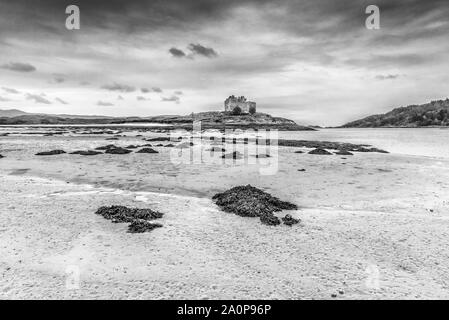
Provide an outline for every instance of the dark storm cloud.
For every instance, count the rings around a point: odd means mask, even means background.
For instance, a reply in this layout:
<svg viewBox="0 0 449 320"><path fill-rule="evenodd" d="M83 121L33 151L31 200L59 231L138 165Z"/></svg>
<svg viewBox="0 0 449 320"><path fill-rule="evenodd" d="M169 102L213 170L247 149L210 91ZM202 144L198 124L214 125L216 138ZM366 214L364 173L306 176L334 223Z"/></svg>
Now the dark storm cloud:
<svg viewBox="0 0 449 320"><path fill-rule="evenodd" d="M185 57L186 55L182 50L172 47L173 48L169 49L170 54L174 57L179 58Z"/></svg>
<svg viewBox="0 0 449 320"><path fill-rule="evenodd" d="M113 83L113 84L104 85L100 88L111 91L128 92L132 92L136 90L136 88L132 86L124 84L117 83Z"/></svg>
<svg viewBox="0 0 449 320"><path fill-rule="evenodd" d="M188 48L193 54L204 56L210 58L217 57L218 55L216 51L212 48L205 47L199 44L190 44Z"/></svg>
<svg viewBox="0 0 449 320"><path fill-rule="evenodd" d="M36 103L47 104L51 104L51 102L42 96L45 96L45 94L41 95L39 95L27 93L26 95L26 99L28 100L32 100Z"/></svg>
<svg viewBox="0 0 449 320"><path fill-rule="evenodd" d="M372 0L345 0L341 1L329 0L270 0L167 0L163 1L145 0L124 1L120 0L79 0L74 2L66 0L34 0L31 7L28 0L18 0L12 1L0 0L0 12L5 13L0 20L0 32L17 32L28 31L32 33L39 31L58 34L71 38L71 34L64 28L65 8L72 3L80 7L82 22L82 29L98 28L130 33L147 30L157 30L165 28L188 29L203 23L212 23L229 18L233 9L251 7L268 12L274 8L284 10L281 16L274 20L265 23L295 34L313 35L309 32L322 33L326 32L332 35L363 28L366 16L365 9L368 5L373 4ZM381 25L386 28L396 25L412 24L414 19L436 12L442 18L447 17L448 9L447 0L376 0L375 4L381 8Z"/></svg>
<svg viewBox="0 0 449 320"><path fill-rule="evenodd" d="M3 69L5 69L18 72L31 72L36 71L36 68L32 65L27 63L13 62L9 62L11 63L4 64L0 66Z"/></svg>

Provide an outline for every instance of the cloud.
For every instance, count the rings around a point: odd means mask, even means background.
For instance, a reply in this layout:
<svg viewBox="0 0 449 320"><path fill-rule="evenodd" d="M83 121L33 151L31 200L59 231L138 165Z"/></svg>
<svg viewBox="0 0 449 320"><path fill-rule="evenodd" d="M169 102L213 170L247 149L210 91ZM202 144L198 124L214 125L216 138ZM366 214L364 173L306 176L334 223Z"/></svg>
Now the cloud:
<svg viewBox="0 0 449 320"><path fill-rule="evenodd" d="M188 48L193 54L198 55L205 56L203 57L213 58L218 56L218 53L212 48L205 47L199 44L195 44L191 43L188 47Z"/></svg>
<svg viewBox="0 0 449 320"><path fill-rule="evenodd" d="M163 90L161 88L157 87L153 87L152 90L154 92L161 93Z"/></svg>
<svg viewBox="0 0 449 320"><path fill-rule="evenodd" d="M183 95L183 92L181 91L175 91L174 94L177 95Z"/></svg>
<svg viewBox="0 0 449 320"><path fill-rule="evenodd" d="M57 97L54 99L62 104L66 105L69 103L67 102L62 99L58 97Z"/></svg>
<svg viewBox="0 0 449 320"><path fill-rule="evenodd" d="M113 106L115 105L109 102L102 101L98 101L97 104L99 106Z"/></svg>
<svg viewBox="0 0 449 320"><path fill-rule="evenodd" d="M124 99L120 94L117 98L117 100L124 100Z"/></svg>
<svg viewBox="0 0 449 320"><path fill-rule="evenodd" d="M115 83L108 85L104 85L100 88L105 89L111 91L129 92L133 92L137 89L135 87L123 84Z"/></svg>
<svg viewBox="0 0 449 320"><path fill-rule="evenodd" d="M13 88L2 87L3 90L8 93L14 94L18 94L21 93L17 90Z"/></svg>
<svg viewBox="0 0 449 320"><path fill-rule="evenodd" d="M375 79L376 78L378 80L392 80L396 79L401 75L397 74L389 74L387 75L376 75Z"/></svg>
<svg viewBox="0 0 449 320"><path fill-rule="evenodd" d="M29 100L34 100L35 103L50 104L52 103L41 95L46 95L44 94L39 95L27 93L26 95L26 99Z"/></svg>
<svg viewBox="0 0 449 320"><path fill-rule="evenodd" d="M146 101L151 99L147 98L146 98L142 96L137 96L137 100L140 101Z"/></svg>
<svg viewBox="0 0 449 320"><path fill-rule="evenodd" d="M147 93L151 91L147 88L141 88L141 92L143 93Z"/></svg>
<svg viewBox="0 0 449 320"><path fill-rule="evenodd" d="M182 50L172 47L169 51L172 55L174 57L179 58L186 57L186 55Z"/></svg>
<svg viewBox="0 0 449 320"><path fill-rule="evenodd" d="M161 101L166 102L174 102L178 104L180 102L180 98L177 96L173 95L169 97L163 97L162 96Z"/></svg>
<svg viewBox="0 0 449 320"><path fill-rule="evenodd" d="M11 101L10 99L2 97L1 95L0 98L0 102L4 102Z"/></svg>
<svg viewBox="0 0 449 320"><path fill-rule="evenodd" d="M12 63L4 64L1 67L1 68L13 71L20 72L31 72L36 71L36 69L33 65L26 63L14 62L10 62Z"/></svg>

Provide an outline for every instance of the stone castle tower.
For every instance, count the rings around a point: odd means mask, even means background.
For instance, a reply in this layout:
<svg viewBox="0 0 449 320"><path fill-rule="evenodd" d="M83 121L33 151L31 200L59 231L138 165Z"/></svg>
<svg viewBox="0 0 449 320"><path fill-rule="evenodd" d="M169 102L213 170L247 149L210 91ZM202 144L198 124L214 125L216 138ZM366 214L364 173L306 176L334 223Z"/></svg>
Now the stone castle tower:
<svg viewBox="0 0 449 320"><path fill-rule="evenodd" d="M238 107L241 109L242 113L255 113L256 111L256 103L251 101L247 101L247 100L244 96L236 97L233 95L226 99L224 103L225 111L227 112L231 112L235 109L234 108Z"/></svg>

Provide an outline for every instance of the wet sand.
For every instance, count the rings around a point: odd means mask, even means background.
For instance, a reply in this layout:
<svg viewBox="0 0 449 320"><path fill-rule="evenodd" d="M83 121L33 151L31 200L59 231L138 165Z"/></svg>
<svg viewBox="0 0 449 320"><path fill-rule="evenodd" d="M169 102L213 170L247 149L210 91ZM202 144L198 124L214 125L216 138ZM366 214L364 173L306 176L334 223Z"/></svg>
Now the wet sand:
<svg viewBox="0 0 449 320"><path fill-rule="evenodd" d="M2 148L7 157L1 159L0 174L0 298L49 299L99 298L110 299L272 299L350 299L409 298L414 299L449 298L449 258L446 247L449 231L449 159L372 153L350 156L294 154L299 148L279 148L278 172L273 175L261 175L258 165L215 165L193 164L176 166L168 162L169 148L155 148L161 153L153 155L102 155L91 157L64 155L36 159L34 152L44 147L31 141L25 146L9 141ZM270 227L261 224L258 219L245 218L222 212L210 199L213 194L235 186L249 183L287 201L296 203L301 209L289 213L302 220L301 225ZM157 221L164 226L145 234L126 234L127 224L114 224L94 214L98 207L113 204L146 207L164 212L165 216ZM68 145L59 138L52 139L52 147ZM79 286L74 287L71 283L79 270ZM78 141L79 145L70 145L74 150L87 142ZM106 143L94 140L89 147ZM132 144L131 138L120 143ZM46 141L45 149L51 149Z"/></svg>

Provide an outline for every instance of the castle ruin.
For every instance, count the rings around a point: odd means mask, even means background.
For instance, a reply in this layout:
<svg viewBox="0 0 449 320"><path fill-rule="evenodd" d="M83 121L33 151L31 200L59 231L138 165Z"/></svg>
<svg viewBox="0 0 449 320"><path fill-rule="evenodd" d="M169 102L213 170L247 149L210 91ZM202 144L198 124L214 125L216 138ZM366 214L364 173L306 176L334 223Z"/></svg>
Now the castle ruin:
<svg viewBox="0 0 449 320"><path fill-rule="evenodd" d="M224 103L225 111L226 112L233 112L236 107L238 107L241 109L241 113L246 114L250 113L252 114L256 112L256 103L251 101L247 101L247 100L244 96L236 97L233 95L227 98Z"/></svg>

